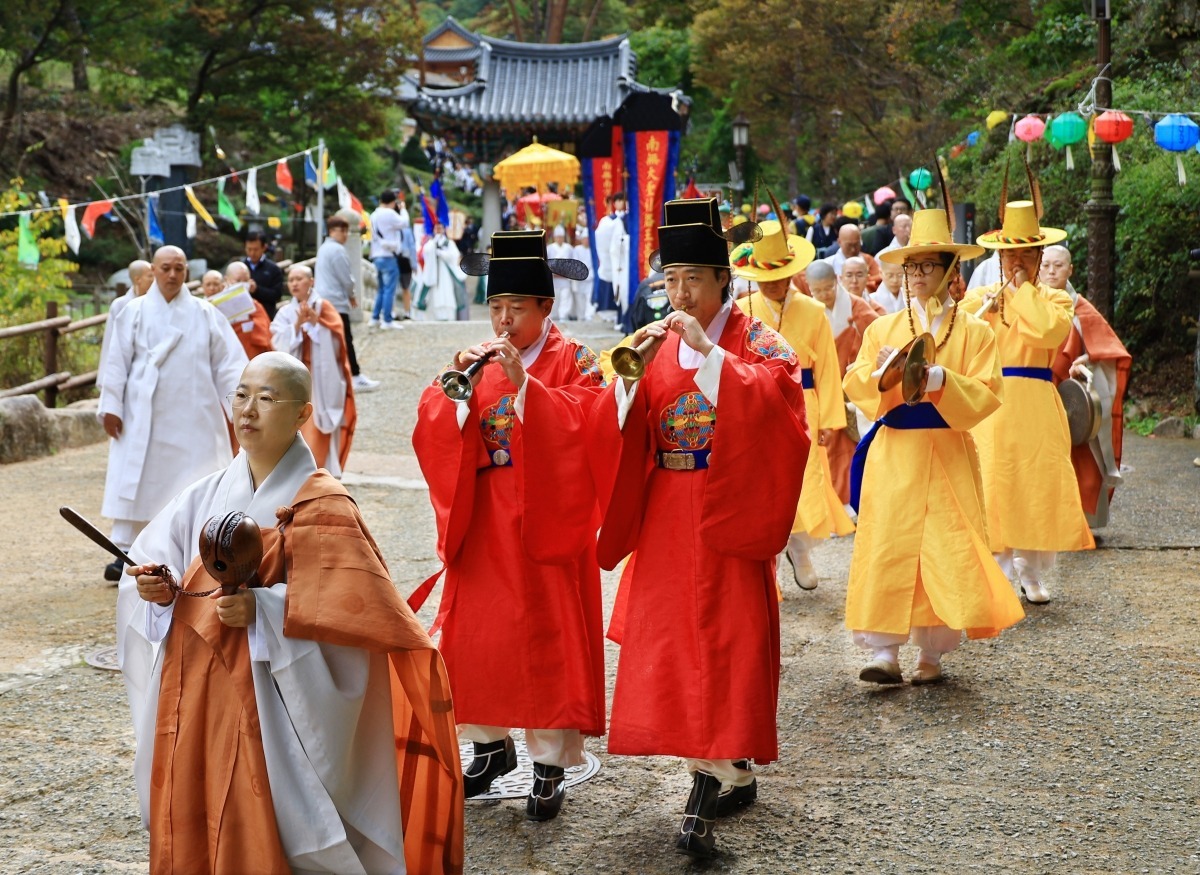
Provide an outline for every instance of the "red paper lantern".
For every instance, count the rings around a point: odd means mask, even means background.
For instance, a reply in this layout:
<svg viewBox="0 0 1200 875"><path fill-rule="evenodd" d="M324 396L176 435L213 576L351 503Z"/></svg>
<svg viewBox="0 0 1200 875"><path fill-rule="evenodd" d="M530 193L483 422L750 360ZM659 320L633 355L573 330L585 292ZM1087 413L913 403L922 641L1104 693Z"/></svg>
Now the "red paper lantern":
<svg viewBox="0 0 1200 875"><path fill-rule="evenodd" d="M1111 110L1107 110L1099 115L1094 121L1094 130L1097 138L1106 143L1117 144L1126 140L1133 134L1134 122L1129 116L1122 112Z"/></svg>
<svg viewBox="0 0 1200 875"><path fill-rule="evenodd" d="M1015 134L1018 139L1029 143L1042 138L1046 125L1044 121L1036 115L1030 114L1017 121L1015 128Z"/></svg>
<svg viewBox="0 0 1200 875"><path fill-rule="evenodd" d="M951 147L949 155L951 159L957 158L962 154L966 147L962 144L957 144Z"/></svg>

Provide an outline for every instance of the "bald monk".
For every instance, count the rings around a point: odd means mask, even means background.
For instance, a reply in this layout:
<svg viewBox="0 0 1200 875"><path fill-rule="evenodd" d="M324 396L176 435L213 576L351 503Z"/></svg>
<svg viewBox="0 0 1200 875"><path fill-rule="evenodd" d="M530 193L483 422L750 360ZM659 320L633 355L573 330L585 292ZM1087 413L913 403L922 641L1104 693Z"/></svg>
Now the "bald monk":
<svg viewBox="0 0 1200 875"><path fill-rule="evenodd" d="M258 355L273 349L271 335L271 320L261 303L251 297L250 302L254 308L252 315L230 320L231 326L248 357L252 359ZM220 292L227 291L238 285L245 285L249 293L253 293L254 285L249 269L245 262L231 262L226 268L220 289L210 292L208 281L210 275L215 274L217 278L222 278L218 272L212 271L206 274L201 286L207 299Z"/></svg>
<svg viewBox="0 0 1200 875"><path fill-rule="evenodd" d="M121 310L134 299L143 296L154 282L151 263L139 259L130 263L128 268L130 287L124 294L114 299L110 305L102 339L99 361L98 379L102 377L104 360L111 346L112 329Z"/></svg>
<svg viewBox="0 0 1200 875"><path fill-rule="evenodd" d="M325 468L334 476L340 478L348 458L357 418L351 372L341 317L332 304L315 294L313 273L307 266L295 265L288 270L287 284L291 300L279 308L271 325L274 349L291 354L302 361L312 372L314 416L305 424L302 432L320 466Z"/></svg>
<svg viewBox="0 0 1200 875"><path fill-rule="evenodd" d="M1120 472L1123 432L1123 404L1131 367L1131 356L1115 332L1100 312L1075 290L1070 280L1074 267L1070 251L1060 244L1044 248L1040 274L1043 281L1049 288L1064 289L1071 298L1074 308L1071 332L1051 364L1055 385L1070 377L1089 378L1101 401L1101 426L1096 438L1071 448L1071 459L1078 480L1083 508L1089 525L1093 529L1105 527L1109 519L1109 507L1115 488L1123 482Z"/></svg>
<svg viewBox="0 0 1200 875"><path fill-rule="evenodd" d="M232 390L248 359L225 319L212 305L186 292L187 260L181 248L164 245L154 253L152 268L153 281L146 294L131 301L120 312L112 328L111 348L103 361L98 414L111 441L101 514L113 520L112 541L126 550L143 527L183 488L229 464L232 457L226 424L225 395Z"/></svg>
<svg viewBox="0 0 1200 875"><path fill-rule="evenodd" d="M231 401L242 451L231 465L184 490L147 526L130 551L136 563L120 587L117 612L118 654L128 691L137 744L134 770L145 825L150 832L150 873L460 873L463 865L462 784L448 683L441 657L392 584L386 564L345 488L318 468L299 431L312 415L310 375L301 363L283 352L257 356L242 372ZM209 517L242 511L260 525L265 551L252 587L229 594L182 598L155 571L164 563L189 594L216 588L197 555L198 535Z"/></svg>
<svg viewBox="0 0 1200 875"><path fill-rule="evenodd" d="M838 279L831 264L827 260L809 264L805 271L807 283L814 299L822 303L833 334L838 359L839 373L845 374L849 366L857 359L865 330L878 316L878 312L864 299L850 293ZM848 506L850 498L850 467L856 444L843 430L839 430L826 442L833 486L842 502Z"/></svg>

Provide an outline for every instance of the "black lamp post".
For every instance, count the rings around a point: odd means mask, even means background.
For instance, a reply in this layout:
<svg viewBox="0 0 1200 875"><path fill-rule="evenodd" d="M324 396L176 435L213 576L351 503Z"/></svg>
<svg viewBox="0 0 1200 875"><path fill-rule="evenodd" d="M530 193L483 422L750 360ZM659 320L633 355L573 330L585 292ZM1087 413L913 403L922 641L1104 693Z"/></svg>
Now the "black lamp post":
<svg viewBox="0 0 1200 875"><path fill-rule="evenodd" d="M1110 321L1113 317L1114 306L1115 224L1118 206L1113 199L1113 185L1114 171L1111 145L1097 138L1094 144L1091 175L1091 194L1086 206L1088 221L1088 242L1087 265L1088 295L1093 305ZM1091 13L1097 24L1097 80L1095 94L1096 106L1100 110L1110 107L1112 102L1111 62L1111 0L1091 0Z"/></svg>
<svg viewBox="0 0 1200 875"><path fill-rule="evenodd" d="M733 121L731 126L732 130L733 144L735 148L738 176L744 188L745 158L745 151L749 142L750 124L744 113L739 113Z"/></svg>

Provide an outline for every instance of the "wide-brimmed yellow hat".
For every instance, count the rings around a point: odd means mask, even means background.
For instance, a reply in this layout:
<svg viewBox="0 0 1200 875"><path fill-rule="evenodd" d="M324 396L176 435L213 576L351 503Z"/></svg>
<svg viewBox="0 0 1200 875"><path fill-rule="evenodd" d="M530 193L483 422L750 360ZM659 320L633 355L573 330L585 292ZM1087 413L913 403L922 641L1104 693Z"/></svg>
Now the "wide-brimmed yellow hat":
<svg viewBox="0 0 1200 875"><path fill-rule="evenodd" d="M736 276L757 282L766 282L789 278L797 274L810 264L816 255L815 246L805 238L787 233L779 221L768 220L758 223L763 234L760 240L737 247L731 255L730 263Z"/></svg>
<svg viewBox="0 0 1200 875"><path fill-rule="evenodd" d="M1067 231L1060 229L1041 226L1034 201L1013 201L1006 204L1002 216L1002 229L981 235L977 240L980 245L991 250L998 250L1048 246L1060 242L1067 237Z"/></svg>
<svg viewBox="0 0 1200 875"><path fill-rule="evenodd" d="M933 208L921 210L914 214L910 242L907 246L879 253L877 258L890 264L903 264L906 258L916 255L930 253L953 253L961 259L973 259L983 254L985 250L981 245L955 243L949 225L946 210Z"/></svg>

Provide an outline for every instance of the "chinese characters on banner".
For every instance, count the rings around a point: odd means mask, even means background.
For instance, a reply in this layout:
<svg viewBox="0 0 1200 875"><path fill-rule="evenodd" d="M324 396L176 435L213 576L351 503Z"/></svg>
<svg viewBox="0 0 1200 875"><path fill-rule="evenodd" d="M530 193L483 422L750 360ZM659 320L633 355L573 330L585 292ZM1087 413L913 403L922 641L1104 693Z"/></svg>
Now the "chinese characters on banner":
<svg viewBox="0 0 1200 875"><path fill-rule="evenodd" d="M643 131L636 134L638 162L638 175L637 186L639 231L637 241L636 269L631 274L631 287L635 288L648 272L649 257L658 247L658 229L664 201L664 185L668 165L669 131Z"/></svg>

